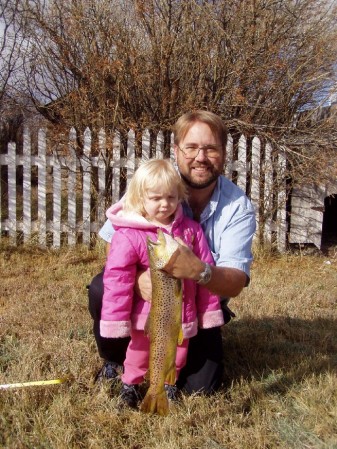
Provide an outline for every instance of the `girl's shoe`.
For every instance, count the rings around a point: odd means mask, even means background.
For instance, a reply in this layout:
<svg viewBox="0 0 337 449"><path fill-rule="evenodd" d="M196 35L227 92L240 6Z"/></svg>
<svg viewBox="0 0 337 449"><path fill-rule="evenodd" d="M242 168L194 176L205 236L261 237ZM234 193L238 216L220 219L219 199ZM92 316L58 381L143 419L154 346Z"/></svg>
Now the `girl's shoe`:
<svg viewBox="0 0 337 449"><path fill-rule="evenodd" d="M178 400L179 392L178 387L175 385L164 384L166 385L164 386L167 396L170 401L174 402Z"/></svg>
<svg viewBox="0 0 337 449"><path fill-rule="evenodd" d="M123 383L123 384L120 391L120 401L121 399L123 405L126 405L132 408L137 408L138 402L140 401L140 397L138 389L138 385L131 385Z"/></svg>
<svg viewBox="0 0 337 449"><path fill-rule="evenodd" d="M102 382L104 379L114 381L118 379L123 370L122 366L121 366L115 362L106 361L103 366L97 374L95 378L95 382Z"/></svg>

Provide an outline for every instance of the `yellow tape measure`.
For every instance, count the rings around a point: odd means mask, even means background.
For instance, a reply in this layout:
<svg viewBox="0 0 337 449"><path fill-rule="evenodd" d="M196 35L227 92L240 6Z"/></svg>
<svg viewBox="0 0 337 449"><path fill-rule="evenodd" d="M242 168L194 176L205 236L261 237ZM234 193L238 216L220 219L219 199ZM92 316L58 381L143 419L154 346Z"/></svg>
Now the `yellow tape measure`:
<svg viewBox="0 0 337 449"><path fill-rule="evenodd" d="M41 386L59 384L66 382L70 380L70 375L69 377L59 378L61 379L44 380L38 381L20 382L16 383L4 384L0 385L0 389L5 389L20 388L32 386Z"/></svg>

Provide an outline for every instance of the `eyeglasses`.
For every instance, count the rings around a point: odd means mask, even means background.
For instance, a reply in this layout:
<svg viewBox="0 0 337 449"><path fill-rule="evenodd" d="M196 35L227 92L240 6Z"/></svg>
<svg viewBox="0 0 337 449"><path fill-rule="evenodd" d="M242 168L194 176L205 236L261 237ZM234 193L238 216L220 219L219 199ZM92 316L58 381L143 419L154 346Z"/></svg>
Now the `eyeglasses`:
<svg viewBox="0 0 337 449"><path fill-rule="evenodd" d="M201 146L189 144L182 148L178 146L178 147L182 152L184 155L186 159L193 159L197 157L201 149L205 154L208 157L213 158L217 157L221 154L222 150L222 145L205 145Z"/></svg>

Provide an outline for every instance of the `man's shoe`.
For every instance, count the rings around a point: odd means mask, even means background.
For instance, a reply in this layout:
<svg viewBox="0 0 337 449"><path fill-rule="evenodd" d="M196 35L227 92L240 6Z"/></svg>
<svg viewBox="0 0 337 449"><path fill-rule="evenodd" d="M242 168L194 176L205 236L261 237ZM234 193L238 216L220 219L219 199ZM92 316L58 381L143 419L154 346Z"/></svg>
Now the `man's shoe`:
<svg viewBox="0 0 337 449"><path fill-rule="evenodd" d="M122 372L122 366L121 366L115 362L112 362L106 361L101 369L97 374L95 378L95 382L102 382L104 379L113 381L117 380Z"/></svg>
<svg viewBox="0 0 337 449"><path fill-rule="evenodd" d="M121 388L120 393L120 398L122 405L126 405L132 408L137 408L138 402L140 401L140 397L138 389L138 385L132 385L126 384L124 383Z"/></svg>
<svg viewBox="0 0 337 449"><path fill-rule="evenodd" d="M168 399L173 402L178 401L179 393L178 387L175 385L164 384L166 385L164 386L167 396Z"/></svg>

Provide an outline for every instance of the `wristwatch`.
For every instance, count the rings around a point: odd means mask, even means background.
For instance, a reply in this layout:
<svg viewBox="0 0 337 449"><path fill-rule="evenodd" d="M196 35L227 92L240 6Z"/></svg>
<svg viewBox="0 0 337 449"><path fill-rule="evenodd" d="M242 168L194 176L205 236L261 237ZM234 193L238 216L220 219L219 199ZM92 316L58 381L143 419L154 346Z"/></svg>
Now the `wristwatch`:
<svg viewBox="0 0 337 449"><path fill-rule="evenodd" d="M210 280L212 275L211 266L207 263L205 263L204 271L200 273L200 276L198 281L197 282L198 284L203 285L207 284Z"/></svg>

